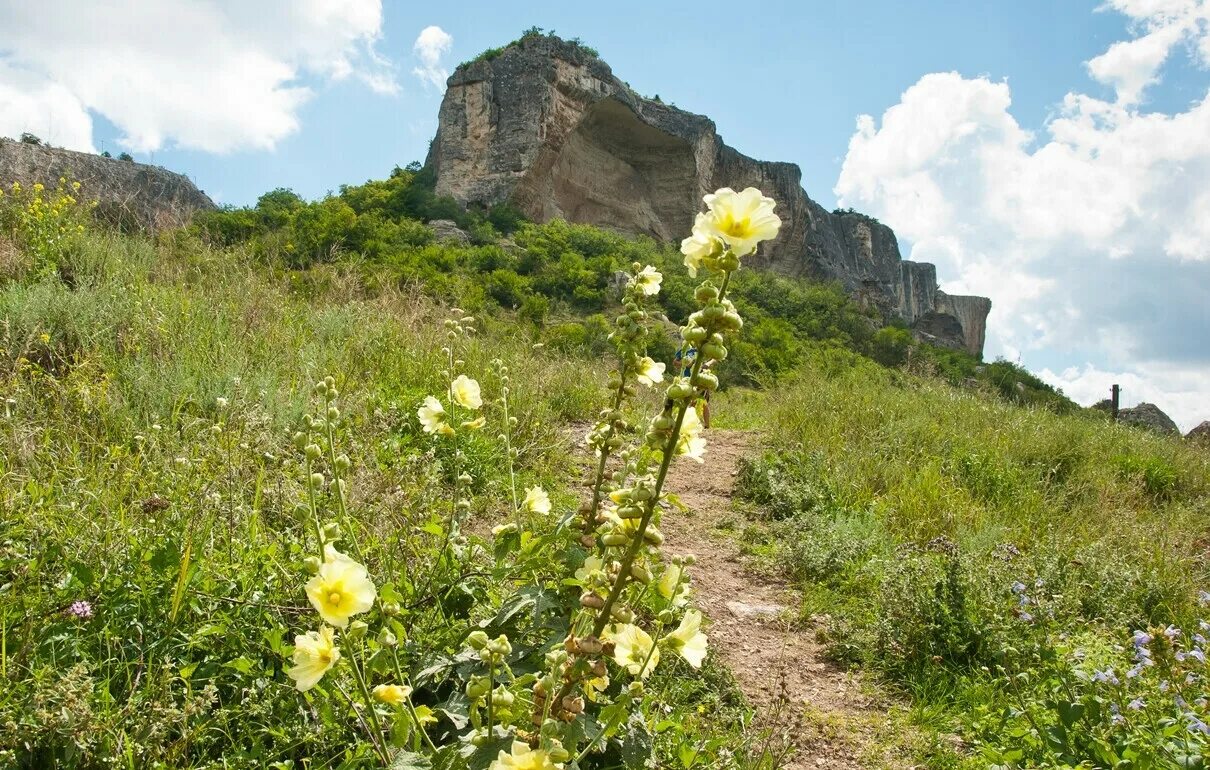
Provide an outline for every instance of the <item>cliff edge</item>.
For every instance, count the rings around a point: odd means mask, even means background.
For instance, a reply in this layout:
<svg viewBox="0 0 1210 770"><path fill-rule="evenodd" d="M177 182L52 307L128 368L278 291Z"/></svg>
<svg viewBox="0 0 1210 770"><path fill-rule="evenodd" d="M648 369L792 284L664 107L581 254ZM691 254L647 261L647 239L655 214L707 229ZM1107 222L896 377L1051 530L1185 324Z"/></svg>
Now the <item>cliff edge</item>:
<svg viewBox="0 0 1210 770"><path fill-rule="evenodd" d="M583 46L551 36L531 35L503 49L458 67L449 79L427 163L436 170L438 195L448 195L465 205L494 205L508 200L534 221L561 219L674 242L685 236L703 195L721 187L756 187L776 199L783 224L778 239L763 247L751 264L786 274L840 282L856 299L907 321L920 339L982 355L989 298L949 295L939 290L934 266L902 260L893 230L871 218L855 212L828 212L804 193L797 165L751 159L725 144L710 119L640 96L612 74L610 67Z"/></svg>

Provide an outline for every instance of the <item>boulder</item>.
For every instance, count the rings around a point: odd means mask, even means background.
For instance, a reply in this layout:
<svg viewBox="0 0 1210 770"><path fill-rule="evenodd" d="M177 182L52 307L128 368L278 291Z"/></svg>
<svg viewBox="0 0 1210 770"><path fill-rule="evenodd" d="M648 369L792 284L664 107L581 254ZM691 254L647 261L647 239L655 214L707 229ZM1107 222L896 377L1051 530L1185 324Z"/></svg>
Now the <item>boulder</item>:
<svg viewBox="0 0 1210 770"><path fill-rule="evenodd" d="M436 191L465 205L490 206L509 201L535 222L563 219L674 243L685 237L704 195L721 187L756 187L777 200L783 224L779 236L750 259L750 265L790 275L838 282L864 306L877 308L884 317L898 316L912 325L925 318L916 335L981 356L990 299L948 295L940 290L933 265L903 261L894 232L875 219L853 211L828 212L805 193L797 165L751 159L725 144L711 119L641 96L613 74L609 66L582 46L551 36L529 35L494 55L459 65L448 81L427 163L436 173ZM939 325L948 329L944 336L934 334ZM948 316L954 323L938 321L937 316Z"/></svg>
<svg viewBox="0 0 1210 770"><path fill-rule="evenodd" d="M1119 421L1125 424L1144 428L1165 434L1180 435L1179 429L1173 420L1155 405L1147 402L1143 402L1132 408L1124 408L1119 410Z"/></svg>
<svg viewBox="0 0 1210 770"><path fill-rule="evenodd" d="M1187 433L1185 438L1200 445L1210 447L1210 421L1204 421Z"/></svg>
<svg viewBox="0 0 1210 770"><path fill-rule="evenodd" d="M453 220L437 219L429 222L428 225L433 231L435 240L442 242L453 243L459 245L467 245L471 243L470 235L459 227Z"/></svg>
<svg viewBox="0 0 1210 770"><path fill-rule="evenodd" d="M38 183L53 189L61 178L80 183L79 200L97 201L96 216L125 228L153 231L187 224L195 212L216 209L215 204L186 177L160 167L0 138L0 184L6 187L15 181L26 186Z"/></svg>

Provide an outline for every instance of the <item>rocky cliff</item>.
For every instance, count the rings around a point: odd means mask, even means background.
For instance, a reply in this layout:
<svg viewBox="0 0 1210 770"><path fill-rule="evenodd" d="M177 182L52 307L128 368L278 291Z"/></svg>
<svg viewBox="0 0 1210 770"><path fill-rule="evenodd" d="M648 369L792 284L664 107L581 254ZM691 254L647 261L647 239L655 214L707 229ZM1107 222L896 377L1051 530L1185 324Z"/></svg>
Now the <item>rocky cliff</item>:
<svg viewBox="0 0 1210 770"><path fill-rule="evenodd" d="M801 186L801 171L795 164L754 160L725 145L711 120L640 96L614 76L608 65L577 44L540 35L525 38L494 56L461 65L449 79L428 161L437 172L437 192L467 204L492 205L509 200L529 218L542 221L558 218L671 241L684 237L703 195L720 187L757 187L777 200L783 227L777 240L762 248L754 264L786 274L838 281L862 302L907 320L921 338L981 354L990 299L950 295L939 290L934 266L902 261L894 231L871 218L857 213L830 213L808 197Z"/></svg>
<svg viewBox="0 0 1210 770"><path fill-rule="evenodd" d="M52 189L60 178L81 182L81 200L97 200L97 216L123 226L152 230L185 224L195 211L214 209L216 205L186 177L159 167L62 149L24 143L0 138L0 183L6 186L15 181L27 186L39 182Z"/></svg>

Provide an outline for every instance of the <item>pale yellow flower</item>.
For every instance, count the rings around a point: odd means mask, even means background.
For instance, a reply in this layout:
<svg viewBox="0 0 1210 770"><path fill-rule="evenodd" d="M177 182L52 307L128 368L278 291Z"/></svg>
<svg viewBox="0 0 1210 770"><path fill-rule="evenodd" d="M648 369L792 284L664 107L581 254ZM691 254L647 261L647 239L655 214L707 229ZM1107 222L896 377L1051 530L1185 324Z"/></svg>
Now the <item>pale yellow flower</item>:
<svg viewBox="0 0 1210 770"><path fill-rule="evenodd" d="M295 680L296 690L304 692L315 686L324 675L341 658L339 648L335 646L333 632L330 627L325 626L317 632L313 631L295 637L293 660L294 665L285 672Z"/></svg>
<svg viewBox="0 0 1210 770"><path fill-rule="evenodd" d="M540 514L549 514L552 508L550 500L546 491L540 487L531 487L526 490L526 494L522 504L522 508L527 511Z"/></svg>
<svg viewBox="0 0 1210 770"><path fill-rule="evenodd" d="M406 685L382 684L373 688L372 693L374 698L380 702L396 706L404 704L412 693L412 688Z"/></svg>
<svg viewBox="0 0 1210 770"><path fill-rule="evenodd" d="M659 660L659 651L650 635L635 624L612 625L606 632L606 638L614 642L614 659L617 664L627 669L631 675L646 678L655 668Z"/></svg>
<svg viewBox="0 0 1210 770"><path fill-rule="evenodd" d="M365 567L329 545L326 550L324 563L320 567L318 573L306 583L306 595L324 621L339 628L346 627L351 616L368 611L373 605L377 591Z"/></svg>
<svg viewBox="0 0 1210 770"><path fill-rule="evenodd" d="M657 590L661 596L672 601L675 606L683 606L687 601L689 593L689 586L687 578L684 574L684 566L677 564L669 564L665 569L657 585Z"/></svg>
<svg viewBox="0 0 1210 770"><path fill-rule="evenodd" d="M482 402L479 383L465 375L460 375L450 384L454 401L465 408L475 410L482 406Z"/></svg>
<svg viewBox="0 0 1210 770"><path fill-rule="evenodd" d="M684 417L678 437L675 454L679 456L686 456L700 463L704 462L703 457L706 447L706 441L702 434L703 426L694 408L689 408Z"/></svg>
<svg viewBox="0 0 1210 770"><path fill-rule="evenodd" d="M678 628L666 636L663 641L669 644L671 648L695 669L700 667L707 653L707 637L700 629L702 618L701 613L697 610L690 610L685 613Z"/></svg>
<svg viewBox="0 0 1210 770"><path fill-rule="evenodd" d="M776 237L782 220L772 212L776 204L774 200L764 195L756 188L750 187L738 193L730 188L723 188L703 198L709 210L703 223L705 233L723 239L736 256L742 257L753 252L761 241L770 240Z"/></svg>
<svg viewBox="0 0 1210 770"><path fill-rule="evenodd" d="M445 421L445 409L438 399L432 396L426 396L422 404L417 411L417 415L425 432L429 434L435 434L443 431L443 427L449 427Z"/></svg>
<svg viewBox="0 0 1210 770"><path fill-rule="evenodd" d="M666 366L663 362L657 362L649 357L643 357L638 363L636 379L643 385L650 386L663 381L663 377Z"/></svg>
<svg viewBox="0 0 1210 770"><path fill-rule="evenodd" d="M462 428L470 430L478 430L484 427L486 423L486 417L482 416L470 421L465 421L460 424Z"/></svg>
<svg viewBox="0 0 1210 770"><path fill-rule="evenodd" d="M557 763L552 760L548 752L540 749L531 749L527 742L514 741L511 752L500 751L496 760L491 763L488 770L557 770L563 767L562 763Z"/></svg>
<svg viewBox="0 0 1210 770"><path fill-rule="evenodd" d="M603 567L603 560L596 556L588 556L581 567L574 572L574 577L582 583L586 582L593 573L600 571Z"/></svg>
<svg viewBox="0 0 1210 770"><path fill-rule="evenodd" d="M704 259L718 255L722 250L720 241L711 234L707 225L707 216L699 212L696 216L691 236L682 240L680 249L684 257L684 264L688 269L689 274L695 277Z"/></svg>
<svg viewBox="0 0 1210 770"><path fill-rule="evenodd" d="M650 296L657 294L660 290L663 277L661 273L657 271L654 266L647 265L634 277L635 285L641 290L643 294Z"/></svg>

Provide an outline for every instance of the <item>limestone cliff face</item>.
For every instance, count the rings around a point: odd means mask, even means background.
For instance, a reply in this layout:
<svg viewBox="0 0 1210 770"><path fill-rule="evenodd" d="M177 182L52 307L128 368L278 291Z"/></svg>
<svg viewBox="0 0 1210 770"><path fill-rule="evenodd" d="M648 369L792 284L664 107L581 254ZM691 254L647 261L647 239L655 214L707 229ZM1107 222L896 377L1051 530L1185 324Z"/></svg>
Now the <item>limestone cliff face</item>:
<svg viewBox="0 0 1210 770"><path fill-rule="evenodd" d="M673 242L685 236L703 195L725 185L737 189L753 185L776 199L783 226L777 240L762 247L753 264L787 274L839 282L861 301L915 324L924 319L919 336L981 355L989 299L948 296L939 290L933 266L902 261L894 231L874 219L855 213L832 214L808 197L801 187L801 172L795 164L753 160L723 143L712 120L640 96L613 75L609 66L580 47L553 37L533 36L507 48L493 59L463 64L450 76L428 162L437 171L437 192L467 204L492 205L508 200L537 222L560 218Z"/></svg>
<svg viewBox="0 0 1210 770"><path fill-rule="evenodd" d="M185 224L196 211L214 209L216 205L186 177L159 167L44 146L28 144L0 138L0 183L6 186L15 181L27 186L39 182L52 189L61 177L81 183L80 200L98 200L97 214L103 218L123 225L152 230Z"/></svg>

